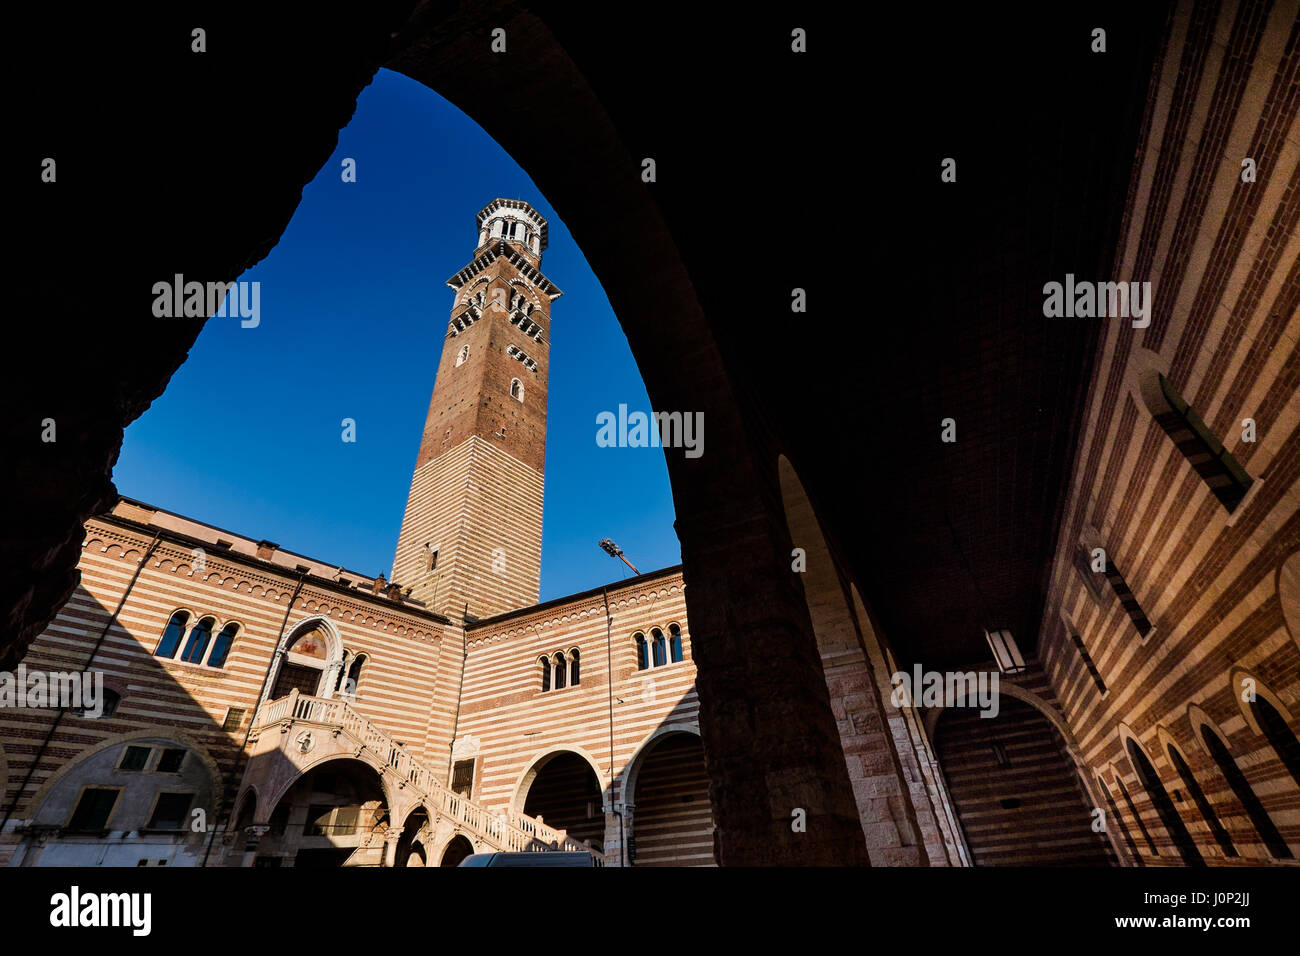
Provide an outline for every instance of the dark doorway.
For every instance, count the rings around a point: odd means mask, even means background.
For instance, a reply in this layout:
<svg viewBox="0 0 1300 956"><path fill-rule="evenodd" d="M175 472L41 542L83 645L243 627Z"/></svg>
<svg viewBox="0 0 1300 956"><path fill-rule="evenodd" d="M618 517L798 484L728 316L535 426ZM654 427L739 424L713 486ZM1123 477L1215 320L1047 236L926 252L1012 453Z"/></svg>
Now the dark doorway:
<svg viewBox="0 0 1300 956"><path fill-rule="evenodd" d="M455 836L446 847L441 861L439 865L443 867L456 867L467 857L475 851L468 839L462 836Z"/></svg>
<svg viewBox="0 0 1300 956"><path fill-rule="evenodd" d="M642 759L631 800L635 807L633 822L634 848L630 853L632 864L638 866L713 866L713 825L703 748L699 737L684 733L665 736L654 742Z"/></svg>
<svg viewBox="0 0 1300 956"><path fill-rule="evenodd" d="M564 752L553 757L541 767L529 788L523 812L527 815L540 818L550 827L567 831L569 837L578 841L589 840L594 849L601 851L603 846L604 822L601 785L592 767L576 753Z"/></svg>
<svg viewBox="0 0 1300 956"><path fill-rule="evenodd" d="M293 689L297 689L302 695L315 696L319 685L321 670L309 666L289 663L286 662L282 667L271 695L271 699L277 700L289 695Z"/></svg>

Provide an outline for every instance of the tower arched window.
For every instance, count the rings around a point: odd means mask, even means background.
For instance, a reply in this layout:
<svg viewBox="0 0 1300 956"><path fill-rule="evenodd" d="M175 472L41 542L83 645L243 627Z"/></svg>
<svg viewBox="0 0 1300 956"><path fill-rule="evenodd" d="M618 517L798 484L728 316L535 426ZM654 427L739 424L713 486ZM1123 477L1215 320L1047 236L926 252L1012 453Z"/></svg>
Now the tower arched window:
<svg viewBox="0 0 1300 956"><path fill-rule="evenodd" d="M565 655L561 652L554 655L554 689L562 689L566 686L567 666Z"/></svg>
<svg viewBox="0 0 1300 956"><path fill-rule="evenodd" d="M511 397L522 403L524 399L524 388L522 382L516 378L511 380L510 387L510 393Z"/></svg>
<svg viewBox="0 0 1300 956"><path fill-rule="evenodd" d="M210 640L215 622L215 618L207 617L199 621L191 630L180 658L183 662L197 664L202 662Z"/></svg>
<svg viewBox="0 0 1300 956"><path fill-rule="evenodd" d="M675 663L683 661L683 642L680 627L676 624L669 624L669 657L671 662Z"/></svg>
<svg viewBox="0 0 1300 956"><path fill-rule="evenodd" d="M207 662L209 666L220 668L224 666L240 626L232 622L226 624L217 635Z"/></svg>
<svg viewBox="0 0 1300 956"><path fill-rule="evenodd" d="M468 359L469 351L469 347L467 343L459 351L455 364L458 367L464 363Z"/></svg>
<svg viewBox="0 0 1300 956"><path fill-rule="evenodd" d="M653 665L657 667L666 664L666 647L664 635L660 629L656 628L652 631L652 649Z"/></svg>
<svg viewBox="0 0 1300 956"><path fill-rule="evenodd" d="M171 659L175 656L190 616L187 611L176 611L171 617L155 652L156 656Z"/></svg>
<svg viewBox="0 0 1300 956"><path fill-rule="evenodd" d="M638 632L634 636L634 641L636 646L637 662L637 666L638 670L646 670L649 666L648 650L645 637L642 633Z"/></svg>
<svg viewBox="0 0 1300 956"><path fill-rule="evenodd" d="M552 681L552 668L550 658L543 656L539 661L542 667L542 691L546 692L551 689Z"/></svg>
<svg viewBox="0 0 1300 956"><path fill-rule="evenodd" d="M569 686L579 686L580 682L580 652L578 648L572 648L569 653Z"/></svg>
<svg viewBox="0 0 1300 956"><path fill-rule="evenodd" d="M1208 752L1238 799L1271 855L1278 859L1292 859L1292 853L1244 775L1229 752L1226 745L1208 725L1202 724L1200 728L1201 737Z"/></svg>

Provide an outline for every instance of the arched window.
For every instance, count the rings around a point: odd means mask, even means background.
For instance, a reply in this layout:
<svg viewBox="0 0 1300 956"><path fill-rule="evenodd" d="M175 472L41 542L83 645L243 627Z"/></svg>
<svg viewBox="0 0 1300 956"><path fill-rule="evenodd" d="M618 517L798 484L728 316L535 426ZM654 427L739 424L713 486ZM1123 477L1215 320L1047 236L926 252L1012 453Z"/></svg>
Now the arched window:
<svg viewBox="0 0 1300 956"><path fill-rule="evenodd" d="M658 628L652 629L652 641L653 663L656 667L666 664L666 649L664 635Z"/></svg>
<svg viewBox="0 0 1300 956"><path fill-rule="evenodd" d="M542 691L546 692L551 689L552 673L551 662L549 657L542 657L539 662L542 664Z"/></svg>
<svg viewBox="0 0 1300 956"><path fill-rule="evenodd" d="M1165 828L1168 832L1183 860L1188 865L1204 865L1204 861L1196 847L1195 843L1164 788L1156 770L1134 740L1128 739L1127 749L1130 760L1143 786L1151 800Z"/></svg>
<svg viewBox="0 0 1300 956"><path fill-rule="evenodd" d="M1159 855L1159 851L1154 841L1134 803L1132 797L1118 772L1115 772L1115 780L1129 812L1136 823L1152 855Z"/></svg>
<svg viewBox="0 0 1300 956"><path fill-rule="evenodd" d="M580 684L580 654L579 649L573 648L569 653L569 686L577 686Z"/></svg>
<svg viewBox="0 0 1300 956"><path fill-rule="evenodd" d="M457 367L463 364L467 360L469 353L469 347L466 343L461 349L458 354L455 364Z"/></svg>
<svg viewBox="0 0 1300 956"><path fill-rule="evenodd" d="M1298 785L1300 785L1300 743L1284 717L1268 700L1258 695L1252 705L1259 726L1285 766Z"/></svg>
<svg viewBox="0 0 1300 956"><path fill-rule="evenodd" d="M1171 745L1166 745L1169 759L1209 827L1212 834L1227 857L1235 857L1239 855L1232 843L1230 837L1181 754Z"/></svg>
<svg viewBox="0 0 1300 956"><path fill-rule="evenodd" d="M190 616L187 611L176 611L171 617L157 648L155 652L156 656L170 659L175 656Z"/></svg>
<svg viewBox="0 0 1300 956"><path fill-rule="evenodd" d="M554 656L554 689L563 689L566 685L566 661L564 653L556 653Z"/></svg>
<svg viewBox="0 0 1300 956"><path fill-rule="evenodd" d="M1202 724L1200 731L1206 749L1219 767L1220 771L1246 811L1259 835L1273 857L1280 859L1291 859L1292 854L1246 778L1239 768L1222 740L1208 725Z"/></svg>
<svg viewBox="0 0 1300 956"><path fill-rule="evenodd" d="M223 667L228 657L229 653L239 629L239 624L231 622L225 625L217 636L208 659L209 666L216 667Z"/></svg>
<svg viewBox="0 0 1300 956"><path fill-rule="evenodd" d="M1163 374L1157 374L1155 383L1146 382L1142 389L1143 397L1157 422L1227 510L1231 512L1239 505L1254 481Z"/></svg>
<svg viewBox="0 0 1300 956"><path fill-rule="evenodd" d="M648 652L645 636L638 631L634 636L637 658L637 666L638 670L646 670L649 666Z"/></svg>
<svg viewBox="0 0 1300 956"><path fill-rule="evenodd" d="M669 654L671 662L681 662L683 659L683 646L681 632L679 626L675 624L669 624Z"/></svg>
<svg viewBox="0 0 1300 956"><path fill-rule="evenodd" d="M1097 781L1098 786L1105 798L1112 819L1119 825L1121 833L1134 859L1140 861L1139 852L1127 825L1120 814L1110 791L1103 780L1098 776Z"/></svg>
<svg viewBox="0 0 1300 956"><path fill-rule="evenodd" d="M352 653L345 648L341 660L338 678L335 689L335 693L341 693L344 689L347 677L347 669Z"/></svg>
<svg viewBox="0 0 1300 956"><path fill-rule="evenodd" d="M363 665L366 659L365 654L357 654L353 658L351 663L347 670L347 674L343 689L344 693L354 697L357 694Z"/></svg>
<svg viewBox="0 0 1300 956"><path fill-rule="evenodd" d="M180 658L183 662L197 664L202 662L210 640L212 630L215 625L215 618L207 617L201 620L192 628Z"/></svg>
<svg viewBox="0 0 1300 956"><path fill-rule="evenodd" d="M522 403L524 398L524 389L522 383L518 378L513 378L510 384L510 393L511 397Z"/></svg>

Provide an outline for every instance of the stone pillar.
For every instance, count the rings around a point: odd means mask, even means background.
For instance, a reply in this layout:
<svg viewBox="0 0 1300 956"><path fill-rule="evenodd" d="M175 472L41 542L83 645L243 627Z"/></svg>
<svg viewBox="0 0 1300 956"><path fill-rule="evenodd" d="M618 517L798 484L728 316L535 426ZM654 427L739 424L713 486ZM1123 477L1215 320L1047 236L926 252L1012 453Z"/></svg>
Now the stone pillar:
<svg viewBox="0 0 1300 956"><path fill-rule="evenodd" d="M402 826L388 829L385 839L384 860L383 866L391 868L396 866L396 859L397 847L403 832Z"/></svg>
<svg viewBox="0 0 1300 956"><path fill-rule="evenodd" d="M701 710L700 721L715 821L715 856L722 865L869 865L866 846L808 609L791 568L791 545L776 487L774 460L771 501L745 501L740 489L705 513L679 510L678 527L687 579L686 593ZM718 461L727 451L719 449L700 459Z"/></svg>
<svg viewBox="0 0 1300 956"><path fill-rule="evenodd" d="M241 867L253 867L258 848L263 837L269 830L269 825L252 825L245 828L246 837L243 857L240 864Z"/></svg>

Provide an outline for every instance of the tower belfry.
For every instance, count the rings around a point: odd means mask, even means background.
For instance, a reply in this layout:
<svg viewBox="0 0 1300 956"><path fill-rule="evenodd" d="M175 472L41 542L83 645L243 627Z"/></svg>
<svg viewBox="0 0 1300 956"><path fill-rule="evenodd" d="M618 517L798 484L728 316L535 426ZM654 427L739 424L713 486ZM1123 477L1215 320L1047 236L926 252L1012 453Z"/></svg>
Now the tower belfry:
<svg viewBox="0 0 1300 956"><path fill-rule="evenodd" d="M547 246L548 223L528 202L497 198L477 213L478 242L471 261L446 281L455 295L395 555L392 579L432 609L458 618L467 605L469 615L482 617L536 603L539 597L551 303L563 293L540 272L541 257Z"/></svg>

